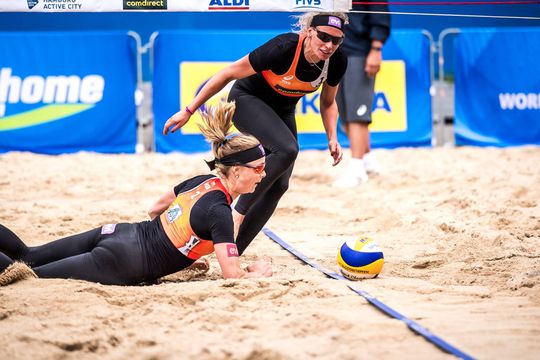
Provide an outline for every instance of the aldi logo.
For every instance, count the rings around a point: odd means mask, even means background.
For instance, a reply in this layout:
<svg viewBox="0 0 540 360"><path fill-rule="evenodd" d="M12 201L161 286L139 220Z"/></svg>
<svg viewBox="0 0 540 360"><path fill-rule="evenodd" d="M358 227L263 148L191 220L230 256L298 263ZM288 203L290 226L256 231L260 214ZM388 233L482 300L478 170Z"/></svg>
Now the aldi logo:
<svg viewBox="0 0 540 360"><path fill-rule="evenodd" d="M208 10L249 10L249 0L210 0L208 7Z"/></svg>
<svg viewBox="0 0 540 360"><path fill-rule="evenodd" d="M126 10L167 10L167 0L123 0L123 9Z"/></svg>

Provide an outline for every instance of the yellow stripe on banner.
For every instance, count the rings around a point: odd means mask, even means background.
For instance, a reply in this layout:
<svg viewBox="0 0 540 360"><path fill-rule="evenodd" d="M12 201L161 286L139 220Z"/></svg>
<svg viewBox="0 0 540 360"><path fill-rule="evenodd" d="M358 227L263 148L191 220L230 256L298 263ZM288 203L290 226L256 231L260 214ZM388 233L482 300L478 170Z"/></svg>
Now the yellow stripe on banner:
<svg viewBox="0 0 540 360"><path fill-rule="evenodd" d="M372 122L369 127L370 131L375 132L388 132L407 131L406 82L405 62L401 60L382 61L380 70L377 74L375 85L374 103L372 111Z"/></svg>
<svg viewBox="0 0 540 360"><path fill-rule="evenodd" d="M374 132L395 132L407 130L406 89L405 63L399 59L394 61L383 61L381 69L377 75L375 86L374 106L372 115L373 119L370 130ZM180 108L182 109L189 104L204 85L212 76L230 64L229 62L180 62ZM296 109L296 119L298 133L325 133L321 117L319 104L320 98L320 90L306 95L299 102ZM203 121L197 112L182 129L182 134L200 134L197 124ZM233 83L232 82L206 102L207 105L214 105L220 101L226 101Z"/></svg>
<svg viewBox="0 0 540 360"><path fill-rule="evenodd" d="M0 131L13 130L42 124L62 119L87 110L95 106L92 104L55 104L53 105L48 105L18 114L0 118Z"/></svg>
<svg viewBox="0 0 540 360"><path fill-rule="evenodd" d="M229 62L180 62L180 90L181 96L180 101L181 109L185 108L193 99L207 81L215 74L230 64ZM190 121L182 127L182 134L200 134L197 124L202 124L202 119L197 111L190 119ZM211 98L204 104L209 105L215 105L221 101L226 101L230 90L234 82L230 82L226 87ZM235 128L231 131L236 132Z"/></svg>

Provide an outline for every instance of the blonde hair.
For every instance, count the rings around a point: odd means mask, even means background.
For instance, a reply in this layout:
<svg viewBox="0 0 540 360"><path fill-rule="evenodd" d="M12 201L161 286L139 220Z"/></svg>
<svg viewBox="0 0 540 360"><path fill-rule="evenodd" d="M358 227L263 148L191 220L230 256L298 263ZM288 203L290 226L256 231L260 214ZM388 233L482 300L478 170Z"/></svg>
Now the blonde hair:
<svg viewBox="0 0 540 360"><path fill-rule="evenodd" d="M307 33L311 23L314 16L319 15L326 15L338 17L342 20L344 25L349 23L347 14L342 12L307 12L300 15L291 16L297 21L293 25L292 31L302 34L303 33Z"/></svg>
<svg viewBox="0 0 540 360"><path fill-rule="evenodd" d="M215 158L220 159L225 156L238 152L252 148L261 143L253 136L247 134L239 133L232 137L228 137L233 124L232 120L235 110L235 102L221 102L214 106L210 106L206 112L201 112L203 122L198 127L207 140L212 146L212 151ZM226 177L229 172L230 166L216 163L216 171Z"/></svg>

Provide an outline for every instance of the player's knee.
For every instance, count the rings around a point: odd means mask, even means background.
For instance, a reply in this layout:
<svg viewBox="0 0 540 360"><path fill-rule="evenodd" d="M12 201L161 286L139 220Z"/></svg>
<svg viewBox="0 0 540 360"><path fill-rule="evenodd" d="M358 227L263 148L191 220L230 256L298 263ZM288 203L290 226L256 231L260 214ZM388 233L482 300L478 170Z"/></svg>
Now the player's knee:
<svg viewBox="0 0 540 360"><path fill-rule="evenodd" d="M289 186L289 178L281 178L276 181L273 185L271 190L273 194L277 195L276 196L280 197L288 190Z"/></svg>
<svg viewBox="0 0 540 360"><path fill-rule="evenodd" d="M293 144L289 144L283 148L280 152L280 157L282 161L282 162L287 168L294 163L297 157L299 152L299 148L297 143L291 143Z"/></svg>

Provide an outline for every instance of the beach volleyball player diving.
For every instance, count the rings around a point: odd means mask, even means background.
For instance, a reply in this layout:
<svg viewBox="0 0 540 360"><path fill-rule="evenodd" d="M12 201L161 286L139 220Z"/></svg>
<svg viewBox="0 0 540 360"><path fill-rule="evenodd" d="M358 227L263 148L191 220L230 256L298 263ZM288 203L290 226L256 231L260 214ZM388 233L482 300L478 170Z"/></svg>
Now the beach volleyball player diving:
<svg viewBox="0 0 540 360"><path fill-rule="evenodd" d="M300 32L281 34L271 39L266 43L212 76L205 85L189 104L171 117L164 125L163 133L174 132L186 124L195 111L230 82L236 80L229 94L229 100L234 100L237 108L232 121L240 131L253 135L261 142L268 154L266 158L266 176L254 192L241 195L233 211L237 247L241 255L274 212L280 199L287 190L299 148L295 114L296 105L303 96L321 88L320 101L320 112L328 140L328 147L335 166L342 160L343 152L337 140L337 122L338 112L335 98L339 83L346 70L347 59L339 48L344 39L343 28L348 20L345 13L309 13L299 16L297 26Z"/></svg>
<svg viewBox="0 0 540 360"><path fill-rule="evenodd" d="M234 240L234 228L230 205L234 199L241 195L253 192L265 175L265 152L259 141L253 136L240 133L229 134L235 107L233 103L220 103L203 115L203 123L200 127L201 131L211 143L214 159L207 164L216 174L195 176L180 183L163 195L149 211L152 220L135 223L108 224L95 229L38 246L29 247L7 227L0 225L0 285L4 285L25 277L36 275L41 278L71 278L113 285L132 285L155 282L159 278L187 268L203 256L215 252L224 278L267 277L272 275L271 267L266 261L257 261L242 269L238 250Z"/></svg>

